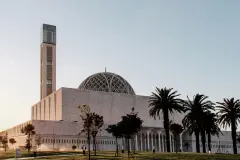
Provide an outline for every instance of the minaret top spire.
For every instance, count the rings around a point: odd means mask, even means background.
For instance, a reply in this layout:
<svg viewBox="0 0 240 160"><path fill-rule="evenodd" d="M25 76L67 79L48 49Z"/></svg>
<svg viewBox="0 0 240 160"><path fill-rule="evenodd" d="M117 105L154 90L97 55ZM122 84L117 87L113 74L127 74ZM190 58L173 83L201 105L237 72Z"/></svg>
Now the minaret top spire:
<svg viewBox="0 0 240 160"><path fill-rule="evenodd" d="M105 72L108 72L106 70L106 66L105 68Z"/></svg>

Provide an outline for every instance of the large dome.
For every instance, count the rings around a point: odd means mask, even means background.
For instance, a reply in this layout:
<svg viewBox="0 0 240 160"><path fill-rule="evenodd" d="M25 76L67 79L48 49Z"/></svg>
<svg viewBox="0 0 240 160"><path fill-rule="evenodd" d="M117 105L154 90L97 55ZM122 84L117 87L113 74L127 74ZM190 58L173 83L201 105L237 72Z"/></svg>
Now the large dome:
<svg viewBox="0 0 240 160"><path fill-rule="evenodd" d="M136 94L131 86L125 79L118 75L113 73L107 72L100 72L102 73L97 73L90 76L83 81L78 88L78 89L83 90L90 90L97 91L112 92L121 93L132 94Z"/></svg>

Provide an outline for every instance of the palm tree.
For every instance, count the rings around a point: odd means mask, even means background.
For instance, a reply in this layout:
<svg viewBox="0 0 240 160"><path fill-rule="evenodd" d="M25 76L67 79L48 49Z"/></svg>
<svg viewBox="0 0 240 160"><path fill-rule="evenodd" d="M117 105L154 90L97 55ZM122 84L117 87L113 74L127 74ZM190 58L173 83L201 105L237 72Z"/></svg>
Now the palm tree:
<svg viewBox="0 0 240 160"><path fill-rule="evenodd" d="M190 135L194 134L193 133L195 134L196 142L196 152L199 153L200 151L199 136L199 131L200 133L199 129L200 130L196 122L197 121L193 119L196 119L191 115L190 114L187 118L186 115L182 121L182 123L185 129L187 129Z"/></svg>
<svg viewBox="0 0 240 160"><path fill-rule="evenodd" d="M177 138L183 131L184 130L182 125L176 123L172 123L170 126L170 129L174 136L175 146L175 148L176 154L178 150L177 145Z"/></svg>
<svg viewBox="0 0 240 160"><path fill-rule="evenodd" d="M204 119L205 117L205 121L203 122L207 122L204 125L205 130L206 128L206 132L208 139L208 149L211 153L211 135L215 135L219 136L219 133L223 134L222 133L219 127L217 122L217 118L216 114L210 112L206 112Z"/></svg>
<svg viewBox="0 0 240 160"><path fill-rule="evenodd" d="M216 106L218 110L217 114L219 117L218 121L222 127L226 128L227 127L231 127L232 136L233 146L233 150L234 154L237 154L236 136L236 129L240 120L240 101L239 99L235 100L234 98L228 99L224 98L223 101L224 102L217 102L218 106Z"/></svg>
<svg viewBox="0 0 240 160"><path fill-rule="evenodd" d="M185 111L186 114L182 121L184 128L187 128L188 132L189 130L190 136L193 132L195 133L196 141L196 150L199 154L200 150L199 140L199 136L201 133L201 138L203 149L204 154L206 151L205 142L206 144L206 138L204 126L204 118L205 112L209 111L214 109L214 104L210 101L207 100L208 96L203 95L199 94L196 94L191 101L187 95L187 101L184 101Z"/></svg>
<svg viewBox="0 0 240 160"><path fill-rule="evenodd" d="M156 93L152 92L152 94L149 100L149 106L147 106L152 108L149 111L150 116L156 119L156 117L160 118L160 112L162 112L164 121L164 127L166 134L166 138L167 152L170 152L170 146L169 127L169 112L171 115L174 111L179 112L181 113L183 110L182 102L183 102L181 99L177 98L180 94L177 94L177 91L173 91L172 92L173 88L167 89L166 87L161 89L157 88L156 89Z"/></svg>

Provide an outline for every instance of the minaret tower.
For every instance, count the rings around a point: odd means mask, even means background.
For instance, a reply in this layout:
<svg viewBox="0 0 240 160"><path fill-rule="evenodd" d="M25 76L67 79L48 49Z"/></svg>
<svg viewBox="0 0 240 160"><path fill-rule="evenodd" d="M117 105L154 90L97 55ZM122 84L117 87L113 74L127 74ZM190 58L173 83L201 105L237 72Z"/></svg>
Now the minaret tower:
<svg viewBox="0 0 240 160"><path fill-rule="evenodd" d="M43 24L41 30L41 41L40 50L41 54L40 63L40 93L40 99L42 99L49 95L56 90L56 26L45 24Z"/></svg>

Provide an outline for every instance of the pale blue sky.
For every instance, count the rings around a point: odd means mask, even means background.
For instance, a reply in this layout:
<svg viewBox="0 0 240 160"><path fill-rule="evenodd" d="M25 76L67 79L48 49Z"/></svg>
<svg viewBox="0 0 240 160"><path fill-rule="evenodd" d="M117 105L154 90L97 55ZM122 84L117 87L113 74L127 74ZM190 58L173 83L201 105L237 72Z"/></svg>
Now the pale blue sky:
<svg viewBox="0 0 240 160"><path fill-rule="evenodd" d="M1 102L0 129L5 129L30 119L30 107L40 99L40 59L40 28L43 23L57 25L57 89L64 86L75 88L88 76L94 73L104 71L105 65L108 71L119 74L129 81L137 94L150 95L156 86L161 87L172 87L180 92L183 98L199 93L203 93L209 96L214 101L220 101L225 97L232 97L240 98L239 90L240 86L239 64L240 54L239 44L240 38L240 8L240 1L235 0L201 0L197 1L187 0L168 0L164 1L158 0L131 0L112 1L100 0L91 1L71 0L0 0L0 19L1 23L0 32L0 71L1 75L0 92Z"/></svg>

